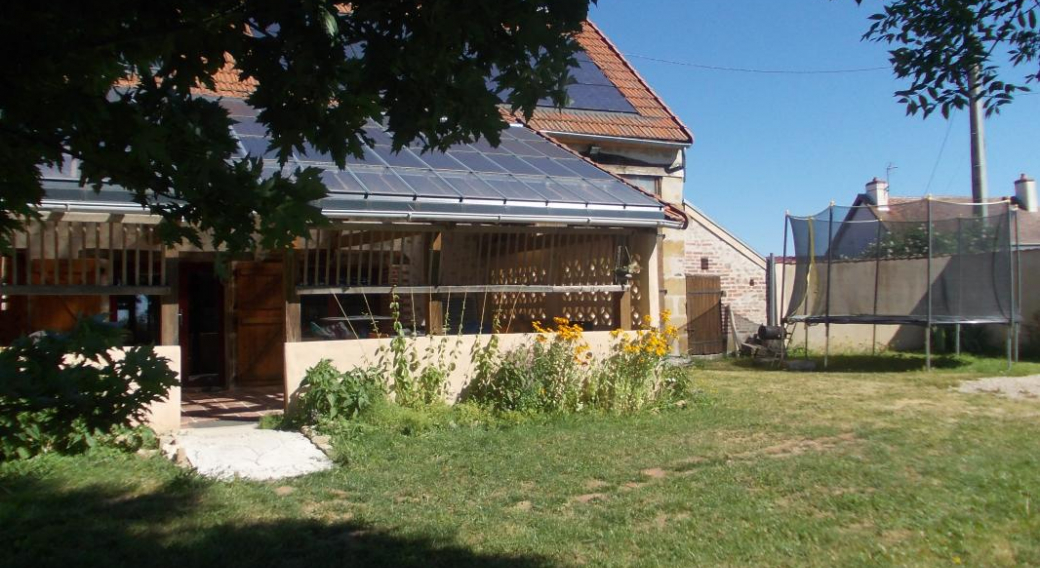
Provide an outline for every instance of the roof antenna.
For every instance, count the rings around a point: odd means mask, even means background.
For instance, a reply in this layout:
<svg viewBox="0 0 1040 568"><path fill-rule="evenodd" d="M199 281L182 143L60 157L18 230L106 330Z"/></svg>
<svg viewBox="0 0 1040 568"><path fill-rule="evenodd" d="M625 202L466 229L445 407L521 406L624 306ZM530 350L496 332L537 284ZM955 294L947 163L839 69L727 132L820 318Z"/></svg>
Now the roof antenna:
<svg viewBox="0 0 1040 568"><path fill-rule="evenodd" d="M889 187L891 189L890 177L893 170L898 169L898 166L896 166L890 161L886 167L886 183Z"/></svg>

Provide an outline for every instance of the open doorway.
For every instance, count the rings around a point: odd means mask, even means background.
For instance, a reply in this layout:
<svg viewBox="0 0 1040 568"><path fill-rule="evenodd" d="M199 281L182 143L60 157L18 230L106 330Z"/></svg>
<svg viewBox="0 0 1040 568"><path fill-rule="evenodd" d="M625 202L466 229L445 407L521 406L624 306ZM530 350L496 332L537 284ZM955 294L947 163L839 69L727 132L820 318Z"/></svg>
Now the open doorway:
<svg viewBox="0 0 1040 568"><path fill-rule="evenodd" d="M214 270L213 263L182 263L180 267L179 332L182 360L183 386L190 388L222 388L227 386L225 368L224 313L224 287Z"/></svg>

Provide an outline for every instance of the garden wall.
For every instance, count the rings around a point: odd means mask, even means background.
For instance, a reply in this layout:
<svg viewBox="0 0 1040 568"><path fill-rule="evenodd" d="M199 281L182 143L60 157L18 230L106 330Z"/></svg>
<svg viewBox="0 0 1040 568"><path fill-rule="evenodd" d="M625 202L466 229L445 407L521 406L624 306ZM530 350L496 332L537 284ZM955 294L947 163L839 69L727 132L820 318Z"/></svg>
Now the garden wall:
<svg viewBox="0 0 1040 568"><path fill-rule="evenodd" d="M344 371L363 366L384 366L389 370L390 364L389 349L392 339L361 339L355 340L295 342L285 344L285 390L289 404L293 401L308 369L314 366L323 359L329 359L337 369ZM443 341L445 353L457 352L455 370L450 374L446 396L446 402L456 402L473 375L472 354L476 345L485 346L492 335L463 335L459 336L427 336L408 340L422 362L426 362L429 352L435 351L436 344ZM584 332L582 337L594 355L601 356L607 353L613 339L610 332ZM506 352L522 345L532 345L538 334L499 334L499 351Z"/></svg>
<svg viewBox="0 0 1040 568"><path fill-rule="evenodd" d="M180 374L181 366L181 346L155 346L155 351L158 355L169 360L169 366L177 375L178 384L170 389L168 396L166 400L155 403L149 408L149 416L146 422L156 433L166 433L179 429L181 422L181 388L180 384L181 378Z"/></svg>

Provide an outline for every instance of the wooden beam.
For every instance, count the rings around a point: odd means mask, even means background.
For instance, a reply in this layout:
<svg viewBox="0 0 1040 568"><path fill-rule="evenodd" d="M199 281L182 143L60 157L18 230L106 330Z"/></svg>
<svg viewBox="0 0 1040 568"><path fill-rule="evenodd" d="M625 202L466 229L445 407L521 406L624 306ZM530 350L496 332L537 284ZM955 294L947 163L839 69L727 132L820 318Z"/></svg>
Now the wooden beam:
<svg viewBox="0 0 1040 568"><path fill-rule="evenodd" d="M621 293L626 291L626 287L622 285L573 285L555 286L512 284L496 284L492 285L430 286L405 286L401 287L385 286L365 286L343 287L313 286L296 286L297 295L327 295L331 294L346 295L377 294L388 294L395 290L398 294L480 293L486 292L495 293L545 293L552 294L575 293L594 293L598 292Z"/></svg>
<svg viewBox="0 0 1040 568"><path fill-rule="evenodd" d="M0 294L7 295L37 296L44 295L66 296L71 295L165 295L171 292L171 286L135 286L59 285L17 285L0 287Z"/></svg>

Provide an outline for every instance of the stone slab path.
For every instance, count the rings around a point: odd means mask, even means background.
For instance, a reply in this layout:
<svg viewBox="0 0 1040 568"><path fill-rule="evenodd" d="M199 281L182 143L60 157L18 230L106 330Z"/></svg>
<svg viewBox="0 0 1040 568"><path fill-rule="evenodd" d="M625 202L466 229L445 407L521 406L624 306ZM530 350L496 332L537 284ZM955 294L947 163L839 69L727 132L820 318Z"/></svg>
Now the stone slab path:
<svg viewBox="0 0 1040 568"><path fill-rule="evenodd" d="M307 438L300 433L261 429L255 424L240 425L224 425L180 430L163 450L168 454L184 460L202 476L225 480L238 478L253 480L274 480L303 475L333 468L333 462Z"/></svg>

